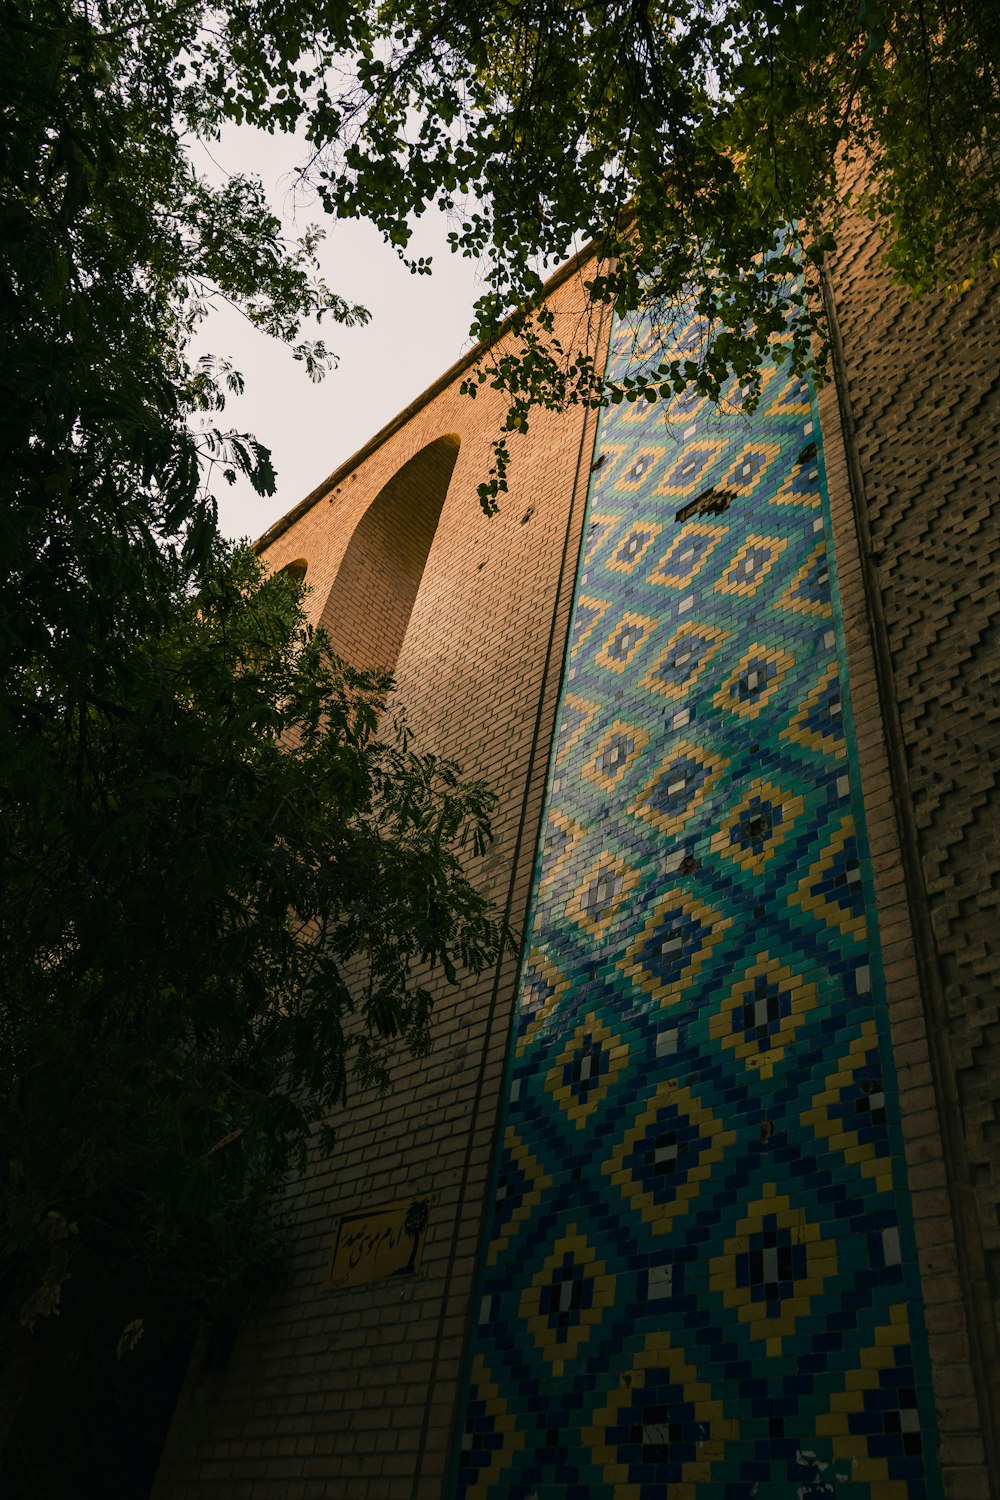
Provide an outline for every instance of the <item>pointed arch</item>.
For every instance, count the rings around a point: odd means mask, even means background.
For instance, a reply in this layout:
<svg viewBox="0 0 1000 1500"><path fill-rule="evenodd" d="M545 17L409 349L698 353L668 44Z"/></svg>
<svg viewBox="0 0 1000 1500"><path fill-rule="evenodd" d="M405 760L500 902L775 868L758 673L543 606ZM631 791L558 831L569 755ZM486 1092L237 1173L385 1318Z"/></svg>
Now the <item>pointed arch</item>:
<svg viewBox="0 0 1000 1500"><path fill-rule="evenodd" d="M342 559L320 620L335 653L360 669L395 667L460 448L460 437L450 433L433 441L408 460L380 491L358 523Z"/></svg>

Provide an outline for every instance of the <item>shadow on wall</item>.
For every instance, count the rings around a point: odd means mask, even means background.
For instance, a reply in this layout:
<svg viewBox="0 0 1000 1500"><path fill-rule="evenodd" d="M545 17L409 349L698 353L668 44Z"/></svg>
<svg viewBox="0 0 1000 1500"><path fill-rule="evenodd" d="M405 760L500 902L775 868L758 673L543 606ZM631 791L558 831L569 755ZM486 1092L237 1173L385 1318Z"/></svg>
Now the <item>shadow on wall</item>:
<svg viewBox="0 0 1000 1500"><path fill-rule="evenodd" d="M458 455L461 440L453 433L435 440L409 459L376 496L357 526L341 562L320 620L335 653L359 669L383 668L394 670Z"/></svg>

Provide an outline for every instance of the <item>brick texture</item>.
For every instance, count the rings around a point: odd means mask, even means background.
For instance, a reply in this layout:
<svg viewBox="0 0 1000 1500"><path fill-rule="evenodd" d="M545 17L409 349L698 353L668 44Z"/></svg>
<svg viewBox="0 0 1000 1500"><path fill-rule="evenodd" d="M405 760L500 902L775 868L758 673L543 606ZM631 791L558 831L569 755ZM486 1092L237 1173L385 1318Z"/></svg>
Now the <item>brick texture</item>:
<svg viewBox="0 0 1000 1500"><path fill-rule="evenodd" d="M887 989L899 1073L916 1234L921 1256L946 1493L951 1497L986 1495L1000 1480L997 1362L1000 1321L1000 816L1000 709L998 687L1000 608L1000 515L996 503L1000 467L997 278L988 276L961 298L910 302L878 265L881 243L871 225L849 221L829 277L843 349L840 398L831 384L820 396L826 440L842 415L853 439L856 466L852 485L845 454L830 476L851 672L886 960ZM870 654L881 649L881 695Z"/></svg>
<svg viewBox="0 0 1000 1500"><path fill-rule="evenodd" d="M334 651L358 668L395 667L460 448L460 438L453 433L435 439L406 462L372 502L357 525L326 594L321 619Z"/></svg>
<svg viewBox="0 0 1000 1500"><path fill-rule="evenodd" d="M293 1248L287 1283L279 1294L244 1319L227 1372L209 1375L192 1366L153 1491L158 1500L335 1496L341 1500L438 1500L454 1415L515 986L516 963L507 957L497 970L455 991L438 985L432 1057L421 1062L399 1058L389 1098L357 1095L339 1122L336 1152L292 1190ZM424 404L272 541L265 555L275 569L305 559L312 618L329 628L335 646L358 665L393 665L417 746L453 757L497 791L496 837L480 875L497 905L523 926L545 781L594 431L593 416L539 412L514 450L510 489L498 517L485 519L475 497L503 411L502 398L484 388L474 404L458 393L458 377ZM323 1287L339 1215L412 1195L433 1198L421 1273L414 1279L331 1294ZM558 332L569 347L578 329L582 289L572 278L554 293Z"/></svg>
<svg viewBox="0 0 1000 1500"><path fill-rule="evenodd" d="M826 386L820 401L844 626L939 1432L939 1456L948 1500L989 1496L1000 1390L1000 1038L998 710L1000 387L996 282L941 304L907 301L878 267L878 235L862 223L850 225L829 271L847 362L841 392ZM293 1189L293 1255L285 1288L245 1319L226 1373L190 1372L160 1470L155 1499L441 1500L455 1414L516 981L515 962L506 959L495 973L437 997L434 1054L421 1064L400 1058L389 1098L357 1097L341 1119L336 1153ZM336 649L358 665L392 665L419 746L452 756L499 792L495 843L482 868L483 883L518 928L526 917L595 428L579 414L538 413L516 450L511 490L497 519L482 518L475 499L503 407L487 387L473 404L458 394L459 375L443 384L269 539L266 557L275 569L305 559L312 618L328 628ZM323 1278L339 1215L414 1194L433 1198L422 1272L412 1282L327 1293ZM571 279L553 295L563 343L573 343L583 293Z"/></svg>

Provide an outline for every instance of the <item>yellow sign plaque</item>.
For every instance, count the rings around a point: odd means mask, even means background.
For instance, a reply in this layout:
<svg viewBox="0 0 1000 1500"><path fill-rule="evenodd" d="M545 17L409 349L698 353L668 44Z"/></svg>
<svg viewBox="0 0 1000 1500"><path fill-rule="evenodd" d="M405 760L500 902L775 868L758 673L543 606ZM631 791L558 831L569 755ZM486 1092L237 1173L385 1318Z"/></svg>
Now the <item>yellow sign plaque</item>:
<svg viewBox="0 0 1000 1500"><path fill-rule="evenodd" d="M420 1269L431 1198L406 1200L346 1216L341 1219L326 1279L327 1290L339 1290L416 1274Z"/></svg>

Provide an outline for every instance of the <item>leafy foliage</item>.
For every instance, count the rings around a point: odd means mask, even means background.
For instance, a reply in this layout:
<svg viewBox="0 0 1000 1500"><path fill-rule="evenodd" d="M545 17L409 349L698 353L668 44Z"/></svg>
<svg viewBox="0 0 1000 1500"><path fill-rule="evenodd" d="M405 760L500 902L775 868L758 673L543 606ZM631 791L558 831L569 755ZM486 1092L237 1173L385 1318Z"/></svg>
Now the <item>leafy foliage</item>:
<svg viewBox="0 0 1000 1500"><path fill-rule="evenodd" d="M472 331L489 341L507 318L522 344L466 383L470 394L486 379L509 395L507 433L526 430L532 405L611 399L659 399L690 383L715 400L731 375L755 390L764 354L779 352L798 370L823 361L823 326L813 277L801 275L834 248L843 213L852 204L877 221L886 237L886 257L897 278L917 292L963 285L1000 251L1000 39L984 0L578 0L570 5L544 0L389 1L383 5L329 9L319 18L290 5L273 22L250 6L234 8L219 32L195 42L200 82L187 98L191 112L304 128L316 151L306 170L332 214L370 218L405 257L413 217L433 201L454 214L453 249L486 260L486 286ZM582 240L595 240L604 260L588 286L594 306L651 307L672 323L680 310L699 322L694 346L651 364L638 357L629 384L610 388L595 365L596 340L560 339L541 299L541 272ZM488 509L498 499L509 454L505 435L497 446L497 469L479 494Z"/></svg>
<svg viewBox="0 0 1000 1500"><path fill-rule="evenodd" d="M8 0L5 92L18 121L10 158L23 166L11 228L25 267L45 270L50 284L37 303L61 308L58 329L41 315L46 350L80 351L79 383L121 402L154 460L194 505L197 466L180 408L206 392L175 359L205 294L231 297L260 325L293 342L304 311L344 320L362 316L308 274L316 240L286 247L257 184L241 178L214 192L190 170L179 122L203 136L227 121L305 133L313 152L302 173L332 215L369 218L406 259L413 218L434 202L454 216L453 250L485 261L485 287L472 332L488 341L509 318L522 346L482 375L510 395L507 432L524 431L533 405L609 398L593 342L559 339L541 300L542 272L583 240L595 240L605 259L589 285L594 306L683 308L702 321L697 348L637 369L620 399L656 399L691 381L714 399L730 374L753 385L765 353L777 344L797 368L810 364L822 325L810 278L799 274L833 247L843 210L853 202L882 225L893 272L914 290L961 285L1000 250L1000 43L987 0L578 0L569 6L548 0L399 1L318 7L305 0L152 6L148 0ZM113 358L86 345L86 328L103 328L112 314L129 341ZM62 397L62 420L81 421L78 399ZM48 373L47 354L37 349L31 368ZM489 509L503 484L483 487ZM28 402L40 395L37 380L23 387ZM412 258L415 274L432 269L425 258ZM301 346L307 364L327 354Z"/></svg>
<svg viewBox="0 0 1000 1500"><path fill-rule="evenodd" d="M197 581L178 563L162 630L119 651L115 684L71 693L39 664L29 682L38 717L5 789L4 989L0 1010L0 1131L6 1158L0 1198L9 1292L23 1326L55 1312L76 1287L107 1310L106 1339L136 1339L135 1319L191 1319L244 1295L274 1256L281 1188L345 1094L349 1078L383 1089L389 1080L386 1048L427 1049L431 998L425 976L481 969L495 959L503 936L485 898L470 885L461 863L484 851L492 797L449 763L415 751L401 719L386 719L387 676L359 675L330 658L324 638L303 626L297 585L281 576L265 580L256 557L217 546Z"/></svg>
<svg viewBox="0 0 1000 1500"><path fill-rule="evenodd" d="M258 182L244 177L215 189L195 173L184 144L197 93L190 74L215 17L202 7L8 0L0 14L0 341L3 357L0 631L7 669L0 685L0 928L4 979L0 1009L2 1314L42 1339L48 1376L97 1345L128 1356L158 1324L187 1327L248 1295L276 1254L282 1188L354 1078L384 1087L386 1046L426 1047L430 997L419 975L480 968L496 956L502 932L461 870L488 837L489 795L451 766L411 750L403 727L376 734L390 682L349 673L304 626L291 582L264 581L252 556L231 556L217 539L209 477L243 470L263 494L275 488L269 453L255 438L213 425L242 378L225 360L191 360L190 335L214 298L227 298L321 374L328 353L300 337L307 316L349 323L365 318L316 277L316 232L288 244Z"/></svg>
<svg viewBox="0 0 1000 1500"><path fill-rule="evenodd" d="M194 559L206 556L215 520L205 471L244 471L262 494L275 489L268 453L249 435L194 427L193 416L219 410L240 377L223 363L188 364L189 334L214 298L225 297L267 331L293 342L306 315L352 322L368 316L329 291L315 273L316 233L288 245L257 181L242 177L214 190L191 167L178 117L186 9L78 5L69 0L6 0L0 45L0 339L4 368L4 402L0 412L5 500L0 535L5 574L0 595L0 622L7 658L21 667L36 651L57 655L120 629L131 629L160 591L155 579L160 544L173 539ZM303 344L300 356L322 367L325 351Z"/></svg>

